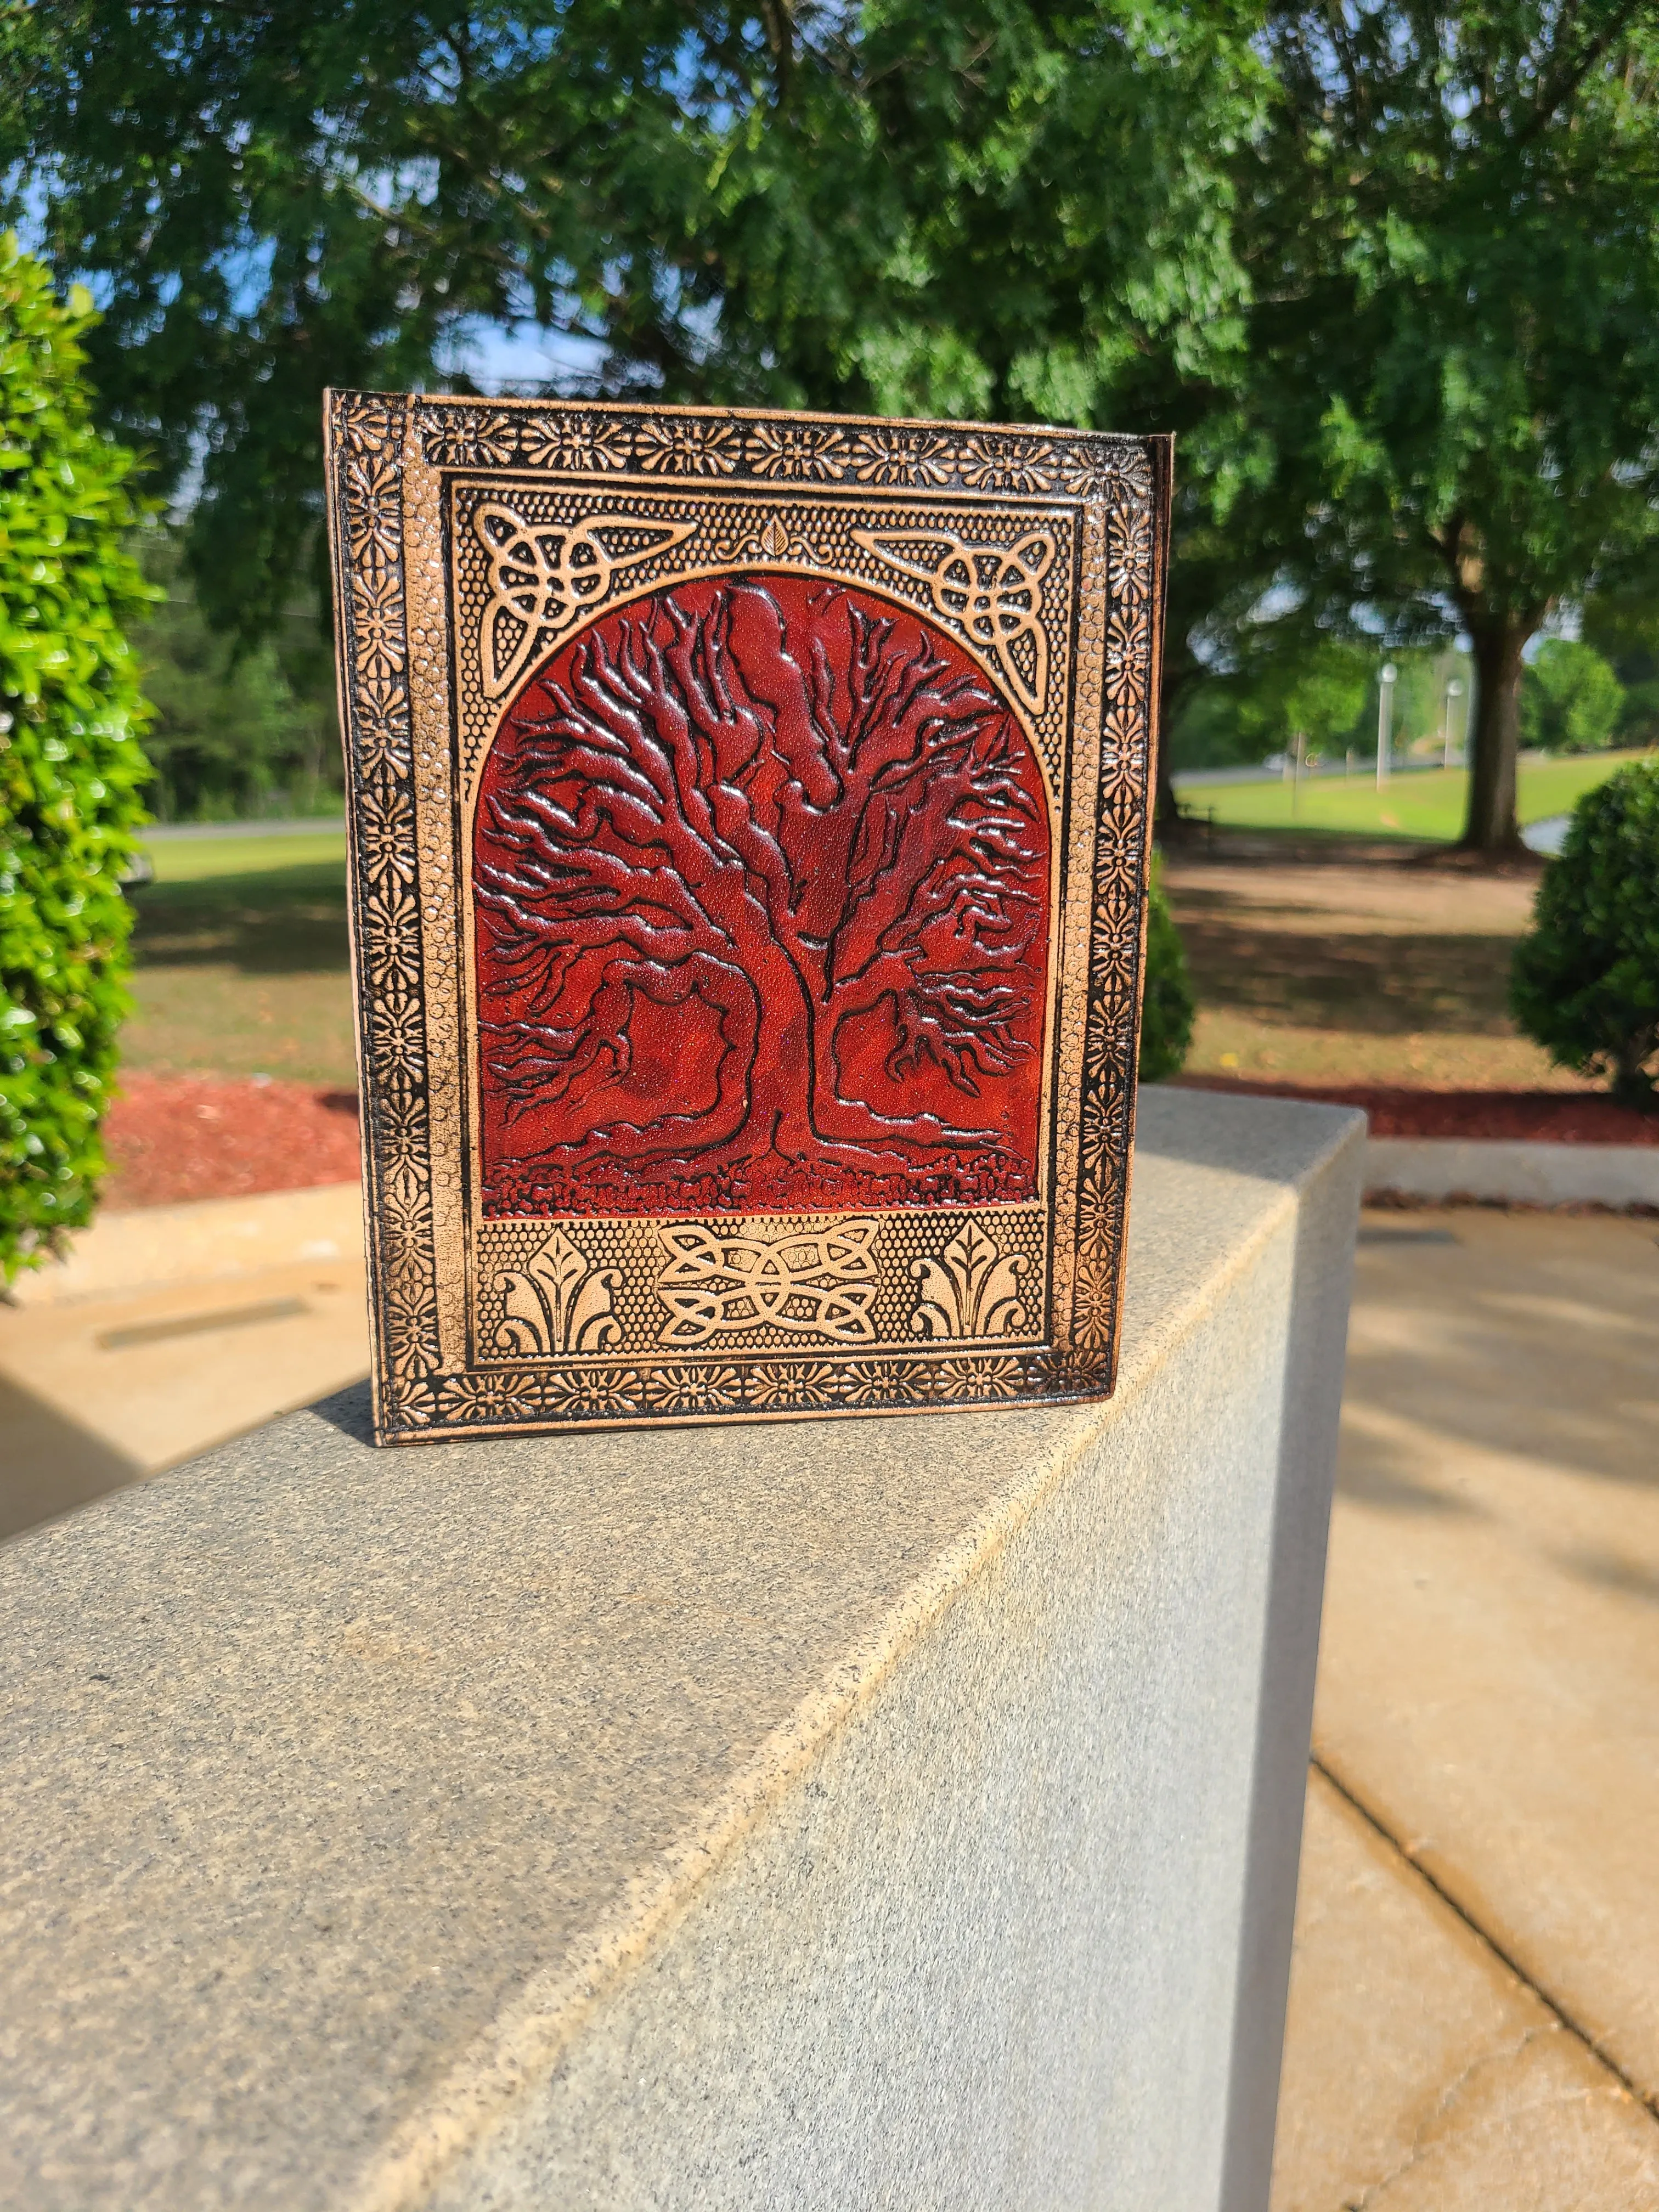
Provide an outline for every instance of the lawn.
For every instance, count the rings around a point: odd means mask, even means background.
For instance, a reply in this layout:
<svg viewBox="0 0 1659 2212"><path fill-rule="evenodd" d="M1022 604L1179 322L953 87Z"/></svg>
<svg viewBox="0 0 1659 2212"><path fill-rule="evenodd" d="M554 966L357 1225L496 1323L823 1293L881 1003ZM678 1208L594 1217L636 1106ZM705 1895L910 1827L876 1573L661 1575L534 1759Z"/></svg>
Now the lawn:
<svg viewBox="0 0 1659 2212"><path fill-rule="evenodd" d="M264 835L227 834L179 838L159 838L145 847L160 884L174 884L281 872L297 866L334 866L343 887L345 849L344 827L337 822Z"/></svg>
<svg viewBox="0 0 1659 2212"><path fill-rule="evenodd" d="M136 893L134 1013L124 1033L123 1053L127 1066L159 1073L240 1076L261 1073L331 1085L355 1085L343 830L333 827L269 836L228 836L157 842L149 850L157 880Z"/></svg>
<svg viewBox="0 0 1659 2212"><path fill-rule="evenodd" d="M1191 965L1200 1007L1188 1072L1308 1084L1377 1084L1439 1089L1571 1090L1582 1087L1516 1030L1507 1010L1509 971L1516 940L1527 926L1537 878L1529 872L1472 873L1427 861L1410 847L1373 844L1363 854L1278 863L1200 845L1169 859L1164 875Z"/></svg>
<svg viewBox="0 0 1659 2212"><path fill-rule="evenodd" d="M1449 1087L1571 1086L1537 1048L1516 1035L1505 1009L1510 954L1530 909L1534 878L1459 875L1373 846L1370 862L1233 863L1204 852L1171 855L1167 876L1201 999L1192 1069L1308 1082L1384 1082ZM159 880L137 894L136 1013L125 1035L127 1065L161 1074L273 1075L337 1088L355 1085L342 831L337 829L267 837L218 837L158 843L152 850ZM1559 773L1605 772L1606 760L1552 764L1547 807L1560 810ZM1279 786L1220 787L1228 799L1280 796ZM1408 794L1438 779L1423 775L1403 785ZM1341 797L1340 786L1304 796Z"/></svg>
<svg viewBox="0 0 1659 2212"><path fill-rule="evenodd" d="M1379 791L1373 773L1348 776L1328 771L1303 778L1299 792L1282 779L1256 782L1183 782L1180 793L1183 805L1201 814L1212 811L1216 823L1231 827L1334 832L1451 842L1462 833L1468 793L1468 770L1437 769L1396 775ZM1648 757L1639 752L1623 751L1521 764L1518 811L1523 824L1568 812L1579 797L1629 760Z"/></svg>

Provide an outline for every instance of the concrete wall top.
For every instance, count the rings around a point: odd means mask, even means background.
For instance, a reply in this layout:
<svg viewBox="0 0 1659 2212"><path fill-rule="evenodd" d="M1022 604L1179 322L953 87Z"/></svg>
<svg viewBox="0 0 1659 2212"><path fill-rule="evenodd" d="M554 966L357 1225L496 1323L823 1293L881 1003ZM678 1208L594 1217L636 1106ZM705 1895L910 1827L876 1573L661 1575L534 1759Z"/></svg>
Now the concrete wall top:
<svg viewBox="0 0 1659 2212"><path fill-rule="evenodd" d="M1088 1452L1120 1426L1333 1160L1356 1167L1363 1118L1322 1106L1154 1090L1141 1099L1121 1382L1109 1404L1060 1409L369 1449L361 1395L349 1392L1 1549L0 1917L6 1970L0 2014L0 2199L34 2206L402 2206L560 2052L586 2014L805 1771L829 1738Z"/></svg>

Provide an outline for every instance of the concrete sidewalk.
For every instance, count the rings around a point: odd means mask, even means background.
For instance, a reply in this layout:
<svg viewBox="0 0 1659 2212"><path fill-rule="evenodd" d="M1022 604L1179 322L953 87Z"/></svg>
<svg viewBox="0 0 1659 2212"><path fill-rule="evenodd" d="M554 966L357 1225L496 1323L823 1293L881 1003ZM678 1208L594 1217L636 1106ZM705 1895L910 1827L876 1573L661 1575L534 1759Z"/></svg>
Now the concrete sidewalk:
<svg viewBox="0 0 1659 2212"><path fill-rule="evenodd" d="M70 1259L21 1278L0 1316L0 1540L176 1462L359 1378L368 1365L360 1194L356 1183L107 1215L76 1241Z"/></svg>
<svg viewBox="0 0 1659 2212"><path fill-rule="evenodd" d="M1659 2197L1659 1240L1653 1222L1457 1212L1367 1217L1357 1275L1275 2174L1274 2212L1649 2212Z"/></svg>

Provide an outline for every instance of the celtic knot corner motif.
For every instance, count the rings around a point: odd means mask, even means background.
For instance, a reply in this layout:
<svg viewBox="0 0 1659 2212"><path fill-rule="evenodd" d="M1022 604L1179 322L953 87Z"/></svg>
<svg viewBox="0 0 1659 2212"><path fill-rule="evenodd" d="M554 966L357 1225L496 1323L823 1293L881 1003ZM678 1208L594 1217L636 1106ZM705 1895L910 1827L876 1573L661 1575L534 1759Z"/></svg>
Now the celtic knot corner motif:
<svg viewBox="0 0 1659 2212"><path fill-rule="evenodd" d="M572 526L526 522L509 504L486 500L474 510L471 526L488 559L487 592L480 637L483 688L487 697L497 699L512 689L540 647L553 642L573 627L585 612L606 600L617 574L684 541L696 524L623 515L591 518Z"/></svg>
<svg viewBox="0 0 1659 2212"><path fill-rule="evenodd" d="M870 1342L875 1333L870 1310L878 1281L871 1246L878 1224L872 1219L842 1220L830 1227L771 1239L714 1231L699 1224L675 1224L659 1232L670 1256L657 1280L657 1294L672 1313L658 1340L678 1346L701 1346L719 1332L770 1326L852 1344Z"/></svg>
<svg viewBox="0 0 1659 2212"><path fill-rule="evenodd" d="M503 1271L494 1276L492 1288L504 1295L504 1316L495 1334L496 1349L521 1356L597 1352L610 1349L620 1340L620 1328L612 1315L612 1294L622 1279L617 1269L597 1269L561 1230L555 1229L523 1268Z"/></svg>
<svg viewBox="0 0 1659 2212"><path fill-rule="evenodd" d="M912 1334L933 1339L979 1339L1020 1334L1029 1327L1028 1315L1021 1299L1020 1277L1028 1270L1029 1261L1017 1255L1006 1255L971 1221L945 1247L940 1259L924 1258L912 1264L911 1273L919 1288L920 1302L910 1319Z"/></svg>
<svg viewBox="0 0 1659 2212"><path fill-rule="evenodd" d="M927 586L933 609L984 651L994 653L1018 696L1032 712L1041 714L1046 704L1048 678L1048 641L1042 620L1042 582L1055 558L1056 540L1048 531L1030 531L1012 547L972 543L948 531L875 532L854 530L854 541L894 568Z"/></svg>

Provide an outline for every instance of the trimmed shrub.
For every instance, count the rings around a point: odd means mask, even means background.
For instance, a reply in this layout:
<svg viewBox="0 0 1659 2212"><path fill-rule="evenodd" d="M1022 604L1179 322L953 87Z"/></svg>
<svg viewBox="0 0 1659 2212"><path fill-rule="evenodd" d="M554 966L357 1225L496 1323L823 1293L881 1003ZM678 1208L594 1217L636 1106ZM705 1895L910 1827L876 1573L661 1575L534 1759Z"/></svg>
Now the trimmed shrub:
<svg viewBox="0 0 1659 2212"><path fill-rule="evenodd" d="M62 1231L88 1221L104 1161L100 1133L116 1068L116 1035L124 1012L129 912L119 886L144 815L137 793L149 772L137 735L143 709L123 630L151 596L123 542L138 512L126 485L134 459L94 429L77 337L93 319L90 296L78 288L60 305L44 268L0 236L0 1279L51 1250Z"/></svg>
<svg viewBox="0 0 1659 2212"><path fill-rule="evenodd" d="M1648 1111L1659 1109L1655 1064L1659 1059L1659 762L1641 762L1626 767L1580 799L1559 854L1547 866L1535 901L1533 925L1514 956L1510 999L1516 1022L1564 1067L1609 1079L1613 1097Z"/></svg>
<svg viewBox="0 0 1659 2212"><path fill-rule="evenodd" d="M1159 858L1155 854L1150 890L1139 1067L1142 1082L1160 1081L1180 1072L1190 1048L1196 1007L1182 942L1163 887Z"/></svg>
<svg viewBox="0 0 1659 2212"><path fill-rule="evenodd" d="M1522 672L1520 704L1522 743L1560 753L1578 753L1606 748L1613 743L1626 694L1614 670L1592 646L1581 641L1551 638L1541 646L1534 661Z"/></svg>

